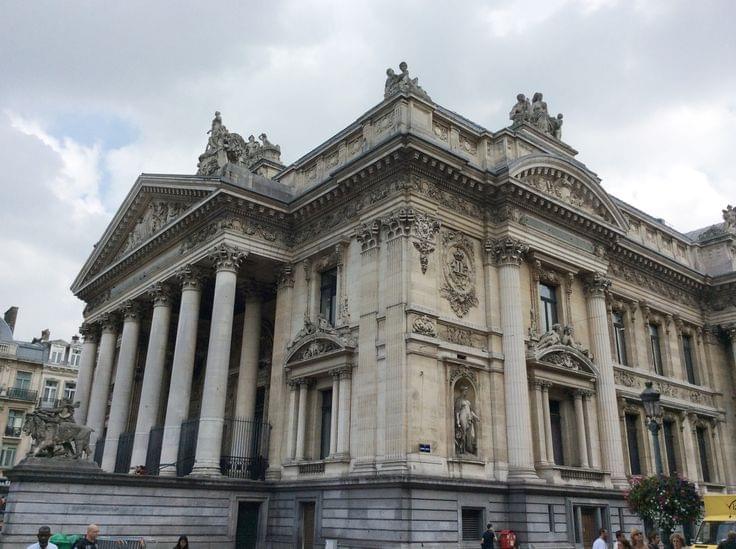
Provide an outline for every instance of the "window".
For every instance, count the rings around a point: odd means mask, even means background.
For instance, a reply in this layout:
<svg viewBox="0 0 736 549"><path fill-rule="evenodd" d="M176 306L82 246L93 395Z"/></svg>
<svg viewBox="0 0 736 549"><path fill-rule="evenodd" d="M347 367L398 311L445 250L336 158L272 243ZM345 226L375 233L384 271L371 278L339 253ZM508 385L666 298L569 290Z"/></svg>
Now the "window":
<svg viewBox="0 0 736 549"><path fill-rule="evenodd" d="M337 269L332 269L321 273L320 284L320 315L325 319L334 327L336 320L336 304L337 284Z"/></svg>
<svg viewBox="0 0 736 549"><path fill-rule="evenodd" d="M50 358L50 362L58 364L63 362L64 359L65 349L64 347L54 345L51 348Z"/></svg>
<svg viewBox="0 0 736 549"><path fill-rule="evenodd" d="M707 429L704 427L696 427L696 435L698 447L698 452L701 466L703 482L711 482L711 476L708 458L707 443Z"/></svg>
<svg viewBox="0 0 736 549"><path fill-rule="evenodd" d="M660 344L659 327L655 324L649 324L650 343L652 355L652 359L654 363L655 372L660 375L663 375L662 357Z"/></svg>
<svg viewBox="0 0 736 549"><path fill-rule="evenodd" d="M675 448L675 423L671 420L665 420L663 423L663 434L664 436L665 452L670 476L674 474L678 471L678 467Z"/></svg>
<svg viewBox="0 0 736 549"><path fill-rule="evenodd" d="M74 367L78 367L80 362L81 356L81 350L79 349L72 349L70 353L69 360L69 365Z"/></svg>
<svg viewBox="0 0 736 549"><path fill-rule="evenodd" d="M550 419L552 435L553 451L553 456L555 464L560 465L564 465L564 452L562 430L562 420L560 406L560 402L556 400L549 400L550 412Z"/></svg>
<svg viewBox="0 0 736 549"><path fill-rule="evenodd" d="M463 507L461 512L462 526L462 541L473 541L477 542L483 535L483 510L475 508L467 508Z"/></svg>
<svg viewBox="0 0 736 549"><path fill-rule="evenodd" d="M76 388L76 382L67 382L64 387L64 394L63 398L69 401L73 401L75 396Z"/></svg>
<svg viewBox="0 0 736 549"><path fill-rule="evenodd" d="M24 412L20 410L14 410L12 409L8 411L8 420L5 432L6 436L20 437L22 433L22 427L24 419Z"/></svg>
<svg viewBox="0 0 736 549"><path fill-rule="evenodd" d="M683 353L687 379L689 383L696 384L695 372L694 369L693 352L692 337L689 335L683 335L682 338Z"/></svg>
<svg viewBox="0 0 736 549"><path fill-rule="evenodd" d="M320 442L320 459L324 459L329 456L330 452L331 423L332 413L332 389L321 391L322 398L321 419Z"/></svg>
<svg viewBox="0 0 736 549"><path fill-rule="evenodd" d="M626 433L628 445L630 468L630 473L633 475L638 475L642 474L639 447L638 416L634 414L626 414L625 418L626 428Z"/></svg>
<svg viewBox="0 0 736 549"><path fill-rule="evenodd" d="M557 315L557 308L556 287L544 284L540 284L539 289L541 304L541 314L542 328L544 333L548 332L552 330L552 326L558 322Z"/></svg>
<svg viewBox="0 0 736 549"><path fill-rule="evenodd" d="M2 450L0 450L0 467L12 467L15 461L16 447L14 446L3 446Z"/></svg>
<svg viewBox="0 0 736 549"><path fill-rule="evenodd" d="M30 389L32 373L28 372L18 371L16 374L15 383L14 387L18 389L26 390Z"/></svg>
<svg viewBox="0 0 736 549"><path fill-rule="evenodd" d="M628 365L627 358L624 321L623 314L620 312L613 312L612 317L616 349L617 360L619 364Z"/></svg>
<svg viewBox="0 0 736 549"><path fill-rule="evenodd" d="M57 397L58 383L56 380L46 380L43 391L42 401L47 402L51 402L55 401Z"/></svg>

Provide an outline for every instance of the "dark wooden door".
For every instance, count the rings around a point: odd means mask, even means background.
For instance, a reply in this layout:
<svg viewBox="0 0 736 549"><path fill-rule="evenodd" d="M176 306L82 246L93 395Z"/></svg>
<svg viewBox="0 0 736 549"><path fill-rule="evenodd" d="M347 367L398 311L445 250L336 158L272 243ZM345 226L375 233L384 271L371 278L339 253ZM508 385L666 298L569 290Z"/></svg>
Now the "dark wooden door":
<svg viewBox="0 0 736 549"><path fill-rule="evenodd" d="M301 532L301 542L299 546L302 549L314 549L315 533L315 502L305 502L301 504L302 511L301 516L300 534Z"/></svg>
<svg viewBox="0 0 736 549"><path fill-rule="evenodd" d="M236 549L256 549L258 540L258 519L260 506L261 504L257 502L240 502L238 508L238 512L236 532Z"/></svg>
<svg viewBox="0 0 736 549"><path fill-rule="evenodd" d="M583 507L581 510L582 527L583 547L592 547L593 543L598 536L598 529L595 509Z"/></svg>

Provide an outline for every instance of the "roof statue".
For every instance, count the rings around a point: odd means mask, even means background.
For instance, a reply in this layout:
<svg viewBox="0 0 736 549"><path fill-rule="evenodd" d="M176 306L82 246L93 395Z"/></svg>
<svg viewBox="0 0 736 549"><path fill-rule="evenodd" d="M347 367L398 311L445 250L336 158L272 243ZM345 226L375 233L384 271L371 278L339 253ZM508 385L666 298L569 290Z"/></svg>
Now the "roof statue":
<svg viewBox="0 0 736 549"><path fill-rule="evenodd" d="M221 113L217 110L212 121L211 129L207 132L209 136L205 151L199 158L197 175L214 175L228 163L241 165L250 170L257 162L264 159L280 163L280 147L271 143L264 132L259 135L260 144L252 134L246 142L241 135L230 131L222 124Z"/></svg>
<svg viewBox="0 0 736 549"><path fill-rule="evenodd" d="M724 222L724 228L726 232L732 234L736 234L736 208L730 205L727 205L727 208L722 211Z"/></svg>
<svg viewBox="0 0 736 549"><path fill-rule="evenodd" d="M523 94L517 94L517 102L512 108L509 115L510 120L512 120L512 126L518 126L525 123L533 126L540 131L557 139L561 139L561 129L563 122L563 114L558 113L556 117L549 116L546 103L541 92L536 92L531 101Z"/></svg>
<svg viewBox="0 0 736 549"><path fill-rule="evenodd" d="M402 61L399 66L400 73L398 75L392 68L388 68L386 72L387 76L385 87L384 98L388 98L396 94L403 93L412 93L431 101L429 96L418 83L418 78L411 78L408 71L408 66L406 62Z"/></svg>

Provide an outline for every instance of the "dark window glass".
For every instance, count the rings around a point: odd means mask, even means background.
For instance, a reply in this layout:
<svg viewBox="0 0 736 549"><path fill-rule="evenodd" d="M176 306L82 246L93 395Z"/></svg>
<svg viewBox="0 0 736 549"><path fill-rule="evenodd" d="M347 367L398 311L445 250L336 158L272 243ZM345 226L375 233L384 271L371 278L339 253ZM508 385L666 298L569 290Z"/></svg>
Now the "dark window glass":
<svg viewBox="0 0 736 549"><path fill-rule="evenodd" d="M694 367L693 354L692 337L688 335L683 335L682 338L683 351L686 373L688 382L696 385L696 381Z"/></svg>
<svg viewBox="0 0 736 549"><path fill-rule="evenodd" d="M624 365L628 365L627 359L627 355L623 314L620 312L613 312L613 322L616 350L618 363Z"/></svg>
<svg viewBox="0 0 736 549"><path fill-rule="evenodd" d="M707 435L706 428L702 427L697 427L696 429L697 441L702 473L702 478L704 482L711 482L711 478L708 459L707 442Z"/></svg>
<svg viewBox="0 0 736 549"><path fill-rule="evenodd" d="M553 449L553 455L555 464L560 465L564 465L563 437L562 432L562 421L560 409L560 402L555 400L550 400L550 418L552 435Z"/></svg>
<svg viewBox="0 0 736 549"><path fill-rule="evenodd" d="M666 457L669 471L669 474L672 475L677 472L678 468L675 449L675 425L673 421L663 421L663 431Z"/></svg>
<svg viewBox="0 0 736 549"><path fill-rule="evenodd" d="M330 450L331 423L332 409L332 389L321 391L322 398L320 442L320 459L323 459L329 456Z"/></svg>
<svg viewBox="0 0 736 549"><path fill-rule="evenodd" d="M336 269L332 269L321 273L320 286L320 315L328 321L333 326L335 325L336 309L337 273Z"/></svg>
<svg viewBox="0 0 736 549"><path fill-rule="evenodd" d="M641 465L639 447L638 422L638 416L631 414L626 414L625 418L626 426L626 433L628 445L631 474L634 475L641 475Z"/></svg>
<svg viewBox="0 0 736 549"><path fill-rule="evenodd" d="M552 504L548 504L548 528L550 532L555 532L555 524L554 507Z"/></svg>
<svg viewBox="0 0 736 549"><path fill-rule="evenodd" d="M650 344L651 345L652 357L654 362L655 372L660 375L663 375L662 359L659 332L659 327L654 324L649 324Z"/></svg>
<svg viewBox="0 0 736 549"><path fill-rule="evenodd" d="M552 326L558 322L557 315L557 306L556 287L544 284L540 284L539 290L541 303L541 313L542 329L545 333L552 330Z"/></svg>
<svg viewBox="0 0 736 549"><path fill-rule="evenodd" d="M477 542L482 536L484 531L482 521L483 523L482 509L462 508L462 537L463 541L473 541Z"/></svg>

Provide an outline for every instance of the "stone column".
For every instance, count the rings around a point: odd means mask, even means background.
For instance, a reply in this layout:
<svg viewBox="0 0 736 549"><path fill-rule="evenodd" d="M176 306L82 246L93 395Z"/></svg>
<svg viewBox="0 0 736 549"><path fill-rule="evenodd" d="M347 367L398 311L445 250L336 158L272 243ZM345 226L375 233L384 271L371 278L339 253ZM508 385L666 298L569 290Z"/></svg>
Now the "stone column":
<svg viewBox="0 0 736 549"><path fill-rule="evenodd" d="M238 267L247 254L241 250L226 244L218 244L209 255L215 263L216 273L212 315L205 375L194 468L191 475L206 476L219 476L224 417L227 393L227 379L229 366L237 275Z"/></svg>
<svg viewBox="0 0 736 549"><path fill-rule="evenodd" d="M117 317L110 314L104 314L100 320L102 332L99 351L95 373L90 396L90 403L87 416L87 426L94 430L91 437L91 444L95 445L97 438L104 438L104 431L111 376L114 362L118 330L117 325Z"/></svg>
<svg viewBox="0 0 736 549"><path fill-rule="evenodd" d="M160 476L175 476L182 422L188 419L196 348L202 289L203 272L193 266L186 266L176 273L182 284L181 297L169 393L168 397L160 462L161 466Z"/></svg>
<svg viewBox="0 0 736 549"><path fill-rule="evenodd" d="M598 272L588 278L586 285L588 314L590 330L591 349L594 361L599 371L599 377L597 382L598 396L598 421L601 442L600 446L604 470L610 472L613 484L618 487L629 486L626 478L618 417L617 400L613 370L605 297L605 294L612 282Z"/></svg>
<svg viewBox="0 0 736 549"><path fill-rule="evenodd" d="M337 450L337 454L342 458L349 458L350 452L350 432L351 384L352 372L349 367L340 371L339 378L339 400Z"/></svg>
<svg viewBox="0 0 736 549"><path fill-rule="evenodd" d="M340 370L336 370L331 373L333 382L332 385L332 399L331 403L332 409L331 413L330 440L330 456L337 455L338 427L339 401Z"/></svg>
<svg viewBox="0 0 736 549"><path fill-rule="evenodd" d="M578 451L580 466L587 469L589 467L588 454L588 445L586 437L586 433L584 411L582 399L583 395L582 391L576 389L573 393L574 404L576 419L576 424L578 444Z"/></svg>
<svg viewBox="0 0 736 549"><path fill-rule="evenodd" d="M534 465L531 420L525 350L524 328L520 287L520 264L524 255L528 250L528 246L520 241L507 237L490 243L498 265L500 287L499 291L501 308L501 326L503 334L502 347L504 355L504 380L509 469L508 480L538 480Z"/></svg>
<svg viewBox="0 0 736 549"><path fill-rule="evenodd" d="M295 458L296 452L296 438L297 432L298 410L299 403L298 400L298 391L299 383L295 381L291 381L287 384L289 385L289 402L288 409L289 411L287 433L287 460L292 462Z"/></svg>
<svg viewBox="0 0 736 549"><path fill-rule="evenodd" d="M600 469L600 445L598 433L598 421L593 398L596 394L591 391L583 391L583 400L585 416L585 429L587 434L588 446L588 455L590 467L594 469Z"/></svg>
<svg viewBox="0 0 736 549"><path fill-rule="evenodd" d="M717 419L712 419L710 423L710 444L712 455L713 468L715 473L712 477L713 477L712 481L723 484L726 484L725 473L722 458L722 448L718 426L719 420Z"/></svg>
<svg viewBox="0 0 736 549"><path fill-rule="evenodd" d="M244 322L238 378L236 394L235 411L235 417L250 420L254 419L257 382L260 338L261 332L261 298L256 291L249 290L245 302Z"/></svg>
<svg viewBox="0 0 736 549"><path fill-rule="evenodd" d="M548 452L546 442L546 433L544 407L542 392L542 386L543 382L536 380L532 383L532 385L534 392L534 397L536 415L535 419L537 428L536 433L539 451L538 460L541 464L548 464Z"/></svg>
<svg viewBox="0 0 736 549"><path fill-rule="evenodd" d="M123 325L120 350L118 356L113 393L108 422L104 451L101 468L108 472L114 472L120 434L124 432L129 418L131 395L133 385L138 346L140 327L140 308L135 302L129 301L122 306L123 320Z"/></svg>
<svg viewBox="0 0 736 549"><path fill-rule="evenodd" d="M544 434L547 451L547 460L549 464L555 464L554 453L554 449L552 439L549 394L549 388L551 387L551 383L547 382L542 382L542 400L544 420Z"/></svg>
<svg viewBox="0 0 736 549"><path fill-rule="evenodd" d="M171 294L169 288L163 284L157 283L148 291L153 300L153 311L142 385L131 460L130 471L134 472L136 467L146 463L150 430L156 425L158 418L169 335L169 329L171 317Z"/></svg>
<svg viewBox="0 0 736 549"><path fill-rule="evenodd" d="M297 461L301 461L305 459L306 420L306 411L308 388L307 379L301 379L298 381L299 385L299 399L297 419L296 447L295 458Z"/></svg>
<svg viewBox="0 0 736 549"><path fill-rule="evenodd" d="M85 322L82 325L79 330L84 339L82 346L75 398L75 402L79 402L79 406L75 409L74 418L78 424L85 424L86 422L90 399L90 392L93 378L95 363L97 357L98 337L97 328Z"/></svg>

